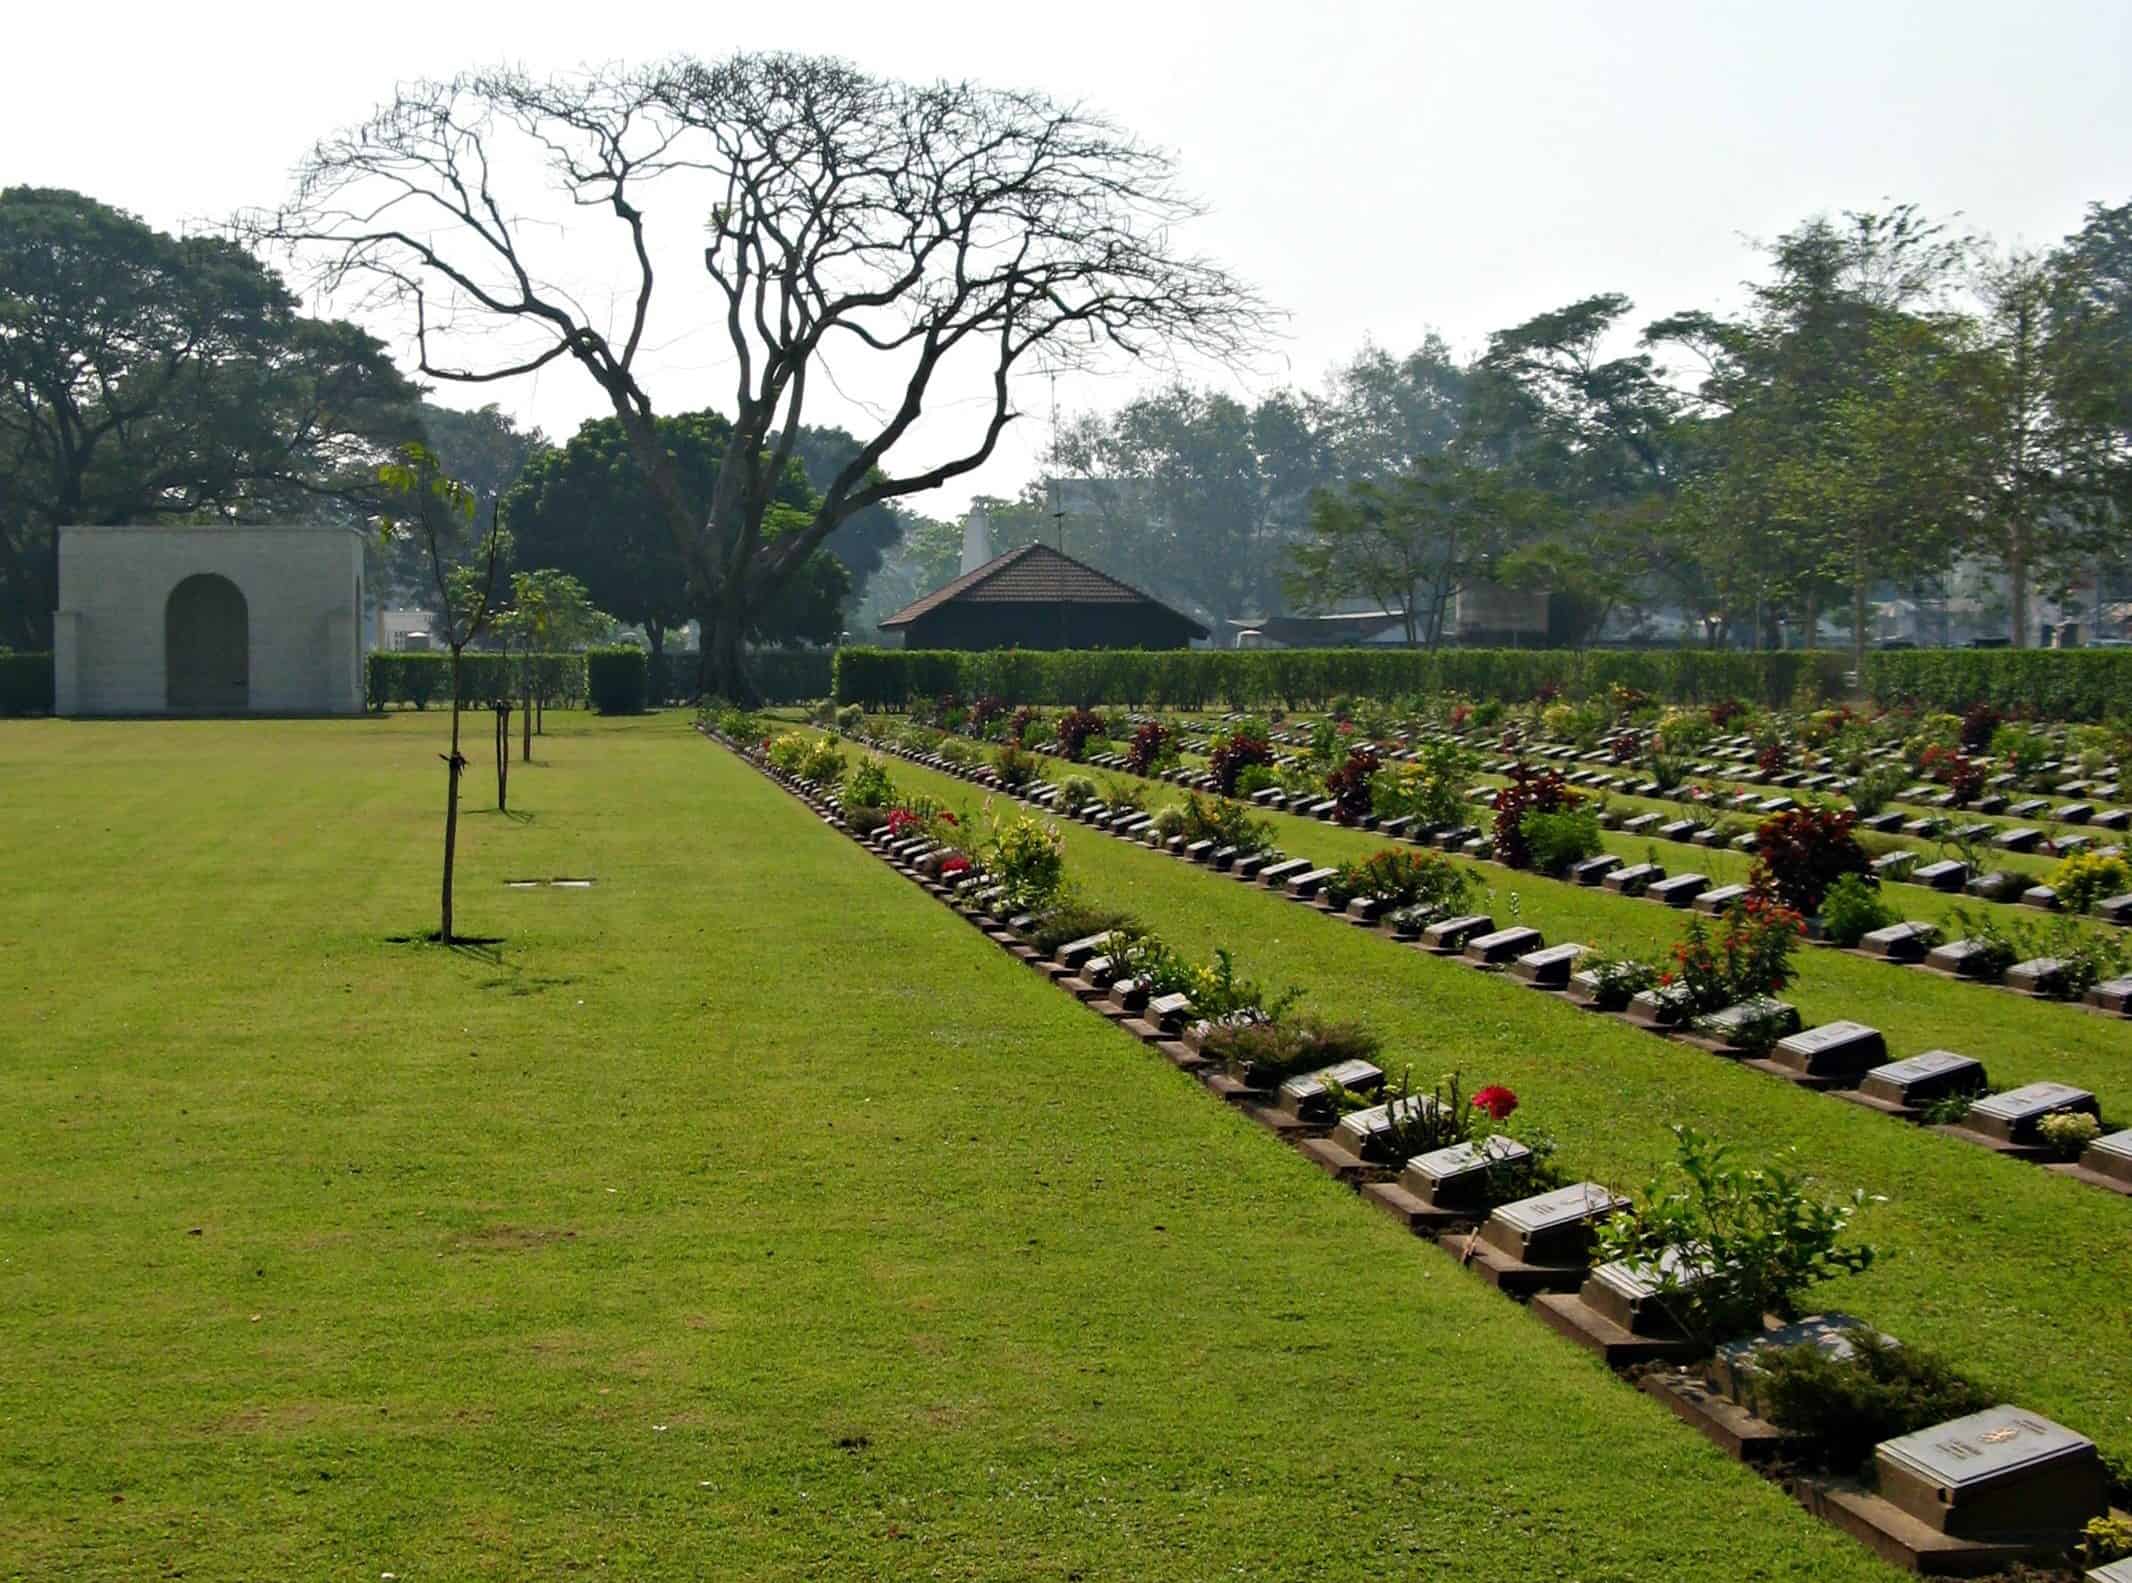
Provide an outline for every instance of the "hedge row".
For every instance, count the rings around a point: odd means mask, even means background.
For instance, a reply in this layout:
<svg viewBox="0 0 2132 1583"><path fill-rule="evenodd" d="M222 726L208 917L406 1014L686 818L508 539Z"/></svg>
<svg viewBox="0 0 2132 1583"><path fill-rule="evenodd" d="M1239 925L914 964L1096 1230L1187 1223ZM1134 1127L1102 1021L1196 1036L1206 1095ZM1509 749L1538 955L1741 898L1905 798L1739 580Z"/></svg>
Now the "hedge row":
<svg viewBox="0 0 2132 1583"><path fill-rule="evenodd" d="M649 668L647 653L632 646L615 646L593 649L583 656L587 688L592 705L600 714L638 714L645 709Z"/></svg>
<svg viewBox="0 0 2132 1583"><path fill-rule="evenodd" d="M1869 653L1863 678L1867 693L1882 706L1908 705L1941 712L1963 712L1976 703L1988 703L2006 713L2060 721L2095 721L2132 712L2132 650L1924 650Z"/></svg>
<svg viewBox="0 0 2132 1583"><path fill-rule="evenodd" d="M16 653L0 652L0 717L50 713L54 707L54 669L52 653Z"/></svg>
<svg viewBox="0 0 2132 1583"><path fill-rule="evenodd" d="M1433 651L1360 649L1244 651L939 651L848 648L837 651L834 670L835 700L873 710L901 710L913 699L953 693L963 697L997 695L1011 705L1117 705L1186 708L1308 708L1342 695L1387 699L1450 692L1522 702L1549 690L1574 701L1623 684L1673 704L1741 698L1777 705L1789 703L1803 686L1819 697L1843 692L1844 657L1824 652L1723 653L1697 650L1587 651L1472 649Z"/></svg>
<svg viewBox="0 0 2132 1583"><path fill-rule="evenodd" d="M389 704L410 704L418 708L449 701L451 664L449 653L376 653L366 657L366 704L375 711ZM463 655L461 675L461 704L481 706L506 698L516 703L524 699L526 657L482 652ZM532 655L534 690L542 705L552 707L580 707L586 698L586 655L570 653L546 653Z"/></svg>

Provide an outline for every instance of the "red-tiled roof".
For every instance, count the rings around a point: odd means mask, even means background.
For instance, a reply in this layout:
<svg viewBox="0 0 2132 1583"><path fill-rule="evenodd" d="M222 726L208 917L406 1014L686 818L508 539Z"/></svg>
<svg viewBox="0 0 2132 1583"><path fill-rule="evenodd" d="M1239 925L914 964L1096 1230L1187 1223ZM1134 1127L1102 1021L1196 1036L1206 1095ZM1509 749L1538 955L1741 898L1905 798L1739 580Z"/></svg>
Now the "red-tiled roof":
<svg viewBox="0 0 2132 1583"><path fill-rule="evenodd" d="M948 603L1077 604L1138 604L1156 609L1187 624L1199 638L1207 637L1207 630L1197 622L1116 579L1038 541L1003 554L961 576L879 623L883 630L899 629Z"/></svg>

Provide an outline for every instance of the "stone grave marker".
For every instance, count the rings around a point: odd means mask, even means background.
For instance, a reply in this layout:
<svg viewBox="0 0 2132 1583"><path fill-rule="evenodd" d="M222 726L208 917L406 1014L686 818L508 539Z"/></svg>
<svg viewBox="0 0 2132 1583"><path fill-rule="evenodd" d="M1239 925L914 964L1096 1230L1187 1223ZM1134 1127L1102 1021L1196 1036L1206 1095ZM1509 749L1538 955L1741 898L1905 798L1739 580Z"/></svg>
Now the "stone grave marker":
<svg viewBox="0 0 2132 1583"><path fill-rule="evenodd" d="M1801 1020L1795 1006L1768 996L1756 996L1697 1018L1694 1025L1697 1032L1727 1049L1745 1049L1742 1040L1753 1035L1766 1036L1773 1029L1779 1038L1792 1036L1800 1030Z"/></svg>
<svg viewBox="0 0 2132 1583"><path fill-rule="evenodd" d="M1588 886L1598 885L1608 874L1622 866L1622 859L1612 854L1603 854L1575 862L1569 872L1578 884Z"/></svg>
<svg viewBox="0 0 2132 1583"><path fill-rule="evenodd" d="M1422 931L1422 939L1429 949L1447 954L1459 952L1471 938L1494 930L1493 918L1485 915L1461 915L1430 924Z"/></svg>
<svg viewBox="0 0 2132 1583"><path fill-rule="evenodd" d="M2041 998L2060 998L2067 982L2067 965L2060 959L2049 957L2037 957L2017 963L2006 972L2002 982L2009 988Z"/></svg>
<svg viewBox="0 0 2132 1583"><path fill-rule="evenodd" d="M1733 884L1702 891L1695 896L1693 903L1696 912L1710 916L1720 916L1737 904L1743 903L1749 894L1748 888L1743 885Z"/></svg>
<svg viewBox="0 0 2132 1583"><path fill-rule="evenodd" d="M1598 1183L1581 1182L1498 1207L1491 1214L1482 1231L1482 1240L1508 1257L1523 1264L1581 1266L1589 1255L1592 1228L1598 1221L1626 1206L1626 1201Z"/></svg>
<svg viewBox="0 0 2132 1583"><path fill-rule="evenodd" d="M1846 1360L1854 1354L1853 1337L1874 1333L1869 1325L1839 1310L1806 1317L1786 1325L1721 1344L1715 1350L1708 1370L1713 1385L1731 1400L1751 1409L1755 1406L1754 1376L1758 1369L1758 1358L1771 1352L1801 1346L1811 1346L1835 1360Z"/></svg>
<svg viewBox="0 0 2132 1583"><path fill-rule="evenodd" d="M2084 998L2086 1004L2099 1010L2132 1017L2132 976L2123 976L2098 983L2089 989Z"/></svg>
<svg viewBox="0 0 2132 1583"><path fill-rule="evenodd" d="M1971 1105L1962 1125L1987 1137L2015 1145L2031 1145L2039 1141L2038 1123L2048 1115L2079 1111L2099 1117L2099 1106L2093 1094L2070 1085L2043 1080L1977 1100Z"/></svg>
<svg viewBox="0 0 2132 1583"><path fill-rule="evenodd" d="M1944 859L1916 868L1911 875L1913 882L1926 885L1944 892L1958 892L1969 878L1969 870L1966 864L1957 860Z"/></svg>
<svg viewBox="0 0 2132 1583"><path fill-rule="evenodd" d="M1936 1050L1870 1070L1860 1083L1860 1094L1892 1108L1914 1112L1935 1101L1981 1089L1986 1083L1986 1071L1980 1062L1953 1052Z"/></svg>
<svg viewBox="0 0 2132 1583"><path fill-rule="evenodd" d="M1506 1136L1492 1135L1481 1145L1466 1142L1414 1157L1407 1161L1398 1182L1423 1203L1435 1209L1478 1213L1488 1207L1489 1183L1507 1171L1517 1171L1529 1166L1532 1157L1530 1147Z"/></svg>
<svg viewBox="0 0 2132 1583"><path fill-rule="evenodd" d="M1544 938L1538 930L1527 927L1515 926L1473 936L1466 941L1463 953L1468 960L1483 965L1500 965L1522 955L1539 950L1544 946Z"/></svg>
<svg viewBox="0 0 2132 1583"><path fill-rule="evenodd" d="M2015 1535L2077 1534L2088 1521L2107 1510L2108 1480L2096 1446L2083 1436L2019 1407L2000 1404L1969 1416L1881 1443L1874 1452L1881 1495L1907 1514L1950 1536L1980 1540Z"/></svg>
<svg viewBox="0 0 2132 1583"><path fill-rule="evenodd" d="M2029 826L2004 829L1996 836L1994 844L2004 850L2012 852L2031 852L2042 840L2042 830Z"/></svg>
<svg viewBox="0 0 2132 1583"><path fill-rule="evenodd" d="M1341 871L1338 867L1318 867L1292 876L1286 881L1285 888L1288 895L1295 900L1310 900L1316 897L1327 882L1337 877Z"/></svg>
<svg viewBox="0 0 2132 1583"><path fill-rule="evenodd" d="M1872 931L1861 937L1858 947L1866 953L1898 963L1911 964L1922 962L1939 935L1936 926L1927 923L1907 921Z"/></svg>
<svg viewBox="0 0 2132 1583"><path fill-rule="evenodd" d="M1278 889L1296 875L1310 872L1313 866L1307 859L1294 858L1268 864L1257 872L1258 881L1267 888Z"/></svg>
<svg viewBox="0 0 2132 1583"><path fill-rule="evenodd" d="M1925 966L1965 978L1985 978L1995 953L1993 947L1982 941L1964 939L1937 945L1926 957Z"/></svg>
<svg viewBox="0 0 2132 1583"><path fill-rule="evenodd" d="M2132 1128L2100 1136L2089 1143L2081 1156L2080 1164L2086 1170L2132 1185Z"/></svg>
<svg viewBox="0 0 2132 1583"><path fill-rule="evenodd" d="M1542 989L1566 989L1576 961L1586 952L1581 944L1570 943L1531 951L1516 958L1510 965L1509 974L1517 980Z"/></svg>
<svg viewBox="0 0 2132 1583"><path fill-rule="evenodd" d="M1879 1031L1854 1021L1840 1020L1801 1030L1776 1043L1771 1053L1771 1061L1805 1078L1843 1083L1861 1077L1886 1061L1885 1039Z"/></svg>
<svg viewBox="0 0 2132 1583"><path fill-rule="evenodd" d="M1625 896L1639 896L1654 882L1666 878L1665 868L1655 863L1641 863L1614 870L1605 876L1603 883L1605 889L1612 893Z"/></svg>
<svg viewBox="0 0 2132 1583"><path fill-rule="evenodd" d="M1643 894L1648 898L1673 908L1685 908L1709 888L1709 879L1702 874L1690 873L1657 880L1647 885Z"/></svg>
<svg viewBox="0 0 2132 1583"><path fill-rule="evenodd" d="M1394 1125L1413 1122L1436 1107L1437 1102L1429 1096L1414 1094L1343 1116L1335 1127L1335 1142L1346 1152L1364 1161L1383 1163L1388 1159L1392 1146L1391 1141Z"/></svg>
<svg viewBox="0 0 2132 1583"><path fill-rule="evenodd" d="M1382 1070L1366 1060L1352 1059L1312 1073L1294 1076L1279 1086L1280 1109L1301 1120L1319 1122L1332 1120L1328 1099L1329 1080L1350 1091L1373 1092L1383 1088L1384 1076Z"/></svg>

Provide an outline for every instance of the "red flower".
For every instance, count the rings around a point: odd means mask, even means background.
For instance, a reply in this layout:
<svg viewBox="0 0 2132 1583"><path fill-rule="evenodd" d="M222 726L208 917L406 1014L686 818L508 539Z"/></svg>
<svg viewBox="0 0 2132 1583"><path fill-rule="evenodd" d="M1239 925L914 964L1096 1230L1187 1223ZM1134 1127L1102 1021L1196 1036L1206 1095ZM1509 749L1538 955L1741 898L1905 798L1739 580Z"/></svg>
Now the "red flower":
<svg viewBox="0 0 2132 1583"><path fill-rule="evenodd" d="M1501 1122L1517 1109L1519 1101L1513 1091L1502 1085L1489 1085L1478 1090L1472 1097L1473 1106L1484 1111L1493 1121Z"/></svg>
<svg viewBox="0 0 2132 1583"><path fill-rule="evenodd" d="M952 826L957 825L959 821L952 812L942 810L936 816L939 822Z"/></svg>
<svg viewBox="0 0 2132 1583"><path fill-rule="evenodd" d="M945 858L940 865L940 872L943 876L957 874L968 870L971 866L970 858L957 852Z"/></svg>

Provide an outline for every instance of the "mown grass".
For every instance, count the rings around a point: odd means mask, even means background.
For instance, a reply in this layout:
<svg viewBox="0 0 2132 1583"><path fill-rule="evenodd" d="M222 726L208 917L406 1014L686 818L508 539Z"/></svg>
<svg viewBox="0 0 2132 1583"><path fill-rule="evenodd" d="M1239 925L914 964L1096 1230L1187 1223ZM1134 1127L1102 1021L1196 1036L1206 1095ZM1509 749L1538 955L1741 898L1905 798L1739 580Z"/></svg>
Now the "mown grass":
<svg viewBox="0 0 2132 1583"><path fill-rule="evenodd" d="M0 1576L47 1578L472 1577L1380 1578L1388 1574L1605 1579L1866 1579L1884 1570L1572 1349L1051 988L674 717L602 724L562 716L514 785L515 819L483 812L485 777L470 780L459 924L503 943L461 952L387 941L434 925L438 722L408 715L363 723L0 724L5 785L0 1132ZM1161 863L1077 836L1075 857L1187 937L1248 932L1247 953L1342 993L1417 965ZM594 890L505 890L506 877L594 874Z"/></svg>
<svg viewBox="0 0 2132 1583"><path fill-rule="evenodd" d="M1859 1187L1884 1199L1860 1218L1859 1233L1884 1255L1870 1272L1829 1285L1825 1298L1908 1340L1936 1345L1997 1393L2082 1429L2120 1459L2132 1456L2132 1349L2125 1346L2126 1293L2132 1290L2132 1203L1575 1009L1564 1001L1414 950L1133 844L1071 823L1063 826L1069 873L1097 900L1128 908L1183 951L1203 957L1226 945L1249 976L1306 987L1311 1004L1360 1016L1384 1033L1392 1062L1412 1062L1426 1078L1456 1067L1469 1083L1508 1082L1559 1136L1566 1168L1621 1185L1640 1185L1671 1152L1670 1124L1685 1123L1718 1135L1754 1157L1789 1158L1833 1192ZM1939 1045L1977 1055L2004 1085L2047 1076L2088 1083L2122 1116L2132 1033L2120 1024L1838 954L1811 952L1793 998L1810 1022L1846 1016L1883 1028L1897 1057ZM1495 869L1494 917L1509 923L1508 893L1517 891L1524 919L1555 941L1653 947L1682 921L1656 906ZM1375 850L1375 837L1275 815L1285 849L1327 863ZM891 760L897 780L954 800L972 801L970 787L906 763Z"/></svg>

